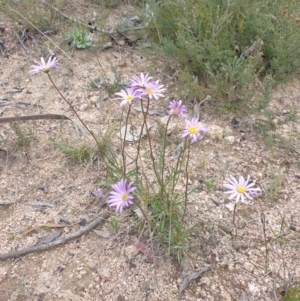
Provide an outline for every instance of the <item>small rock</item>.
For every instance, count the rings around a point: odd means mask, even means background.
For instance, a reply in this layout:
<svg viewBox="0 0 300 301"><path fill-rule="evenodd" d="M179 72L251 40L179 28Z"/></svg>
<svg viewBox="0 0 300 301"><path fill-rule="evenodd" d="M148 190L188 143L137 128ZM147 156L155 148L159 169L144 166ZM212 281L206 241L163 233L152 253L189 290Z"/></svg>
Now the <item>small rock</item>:
<svg viewBox="0 0 300 301"><path fill-rule="evenodd" d="M109 97L108 93L102 90L101 89L99 99L101 100L105 100L109 98Z"/></svg>
<svg viewBox="0 0 300 301"><path fill-rule="evenodd" d="M211 138L218 140L219 140L223 139L224 135L224 128L221 127L216 125L211 125L210 127L209 125L208 132Z"/></svg>
<svg viewBox="0 0 300 301"><path fill-rule="evenodd" d="M80 111L84 111L88 108L88 104L87 103L83 103L85 104L82 104L79 108Z"/></svg>
<svg viewBox="0 0 300 301"><path fill-rule="evenodd" d="M245 270L249 271L247 272L252 272L254 269L254 265L253 264L249 262L245 262L244 265Z"/></svg>
<svg viewBox="0 0 300 301"><path fill-rule="evenodd" d="M222 297L219 299L217 300L228 301L232 301L232 299L229 293L225 291L222 291Z"/></svg>
<svg viewBox="0 0 300 301"><path fill-rule="evenodd" d="M95 262L89 262L91 263L88 263L89 268L93 270L93 268L94 270L97 265Z"/></svg>
<svg viewBox="0 0 300 301"><path fill-rule="evenodd" d="M232 242L232 246L235 250L246 249L248 248L248 245L245 243L239 240L235 240Z"/></svg>
<svg viewBox="0 0 300 301"><path fill-rule="evenodd" d="M207 285L208 287L211 283L211 280L207 277L202 277L200 280L201 283Z"/></svg>
<svg viewBox="0 0 300 301"><path fill-rule="evenodd" d="M103 280L106 280L110 278L111 277L111 273L109 269L107 268L102 268L98 270L99 274Z"/></svg>
<svg viewBox="0 0 300 301"><path fill-rule="evenodd" d="M213 247L217 246L219 243L219 242L218 238L214 235L210 235L207 241L207 244Z"/></svg>
<svg viewBox="0 0 300 301"><path fill-rule="evenodd" d="M231 233L234 227L233 226L230 222L224 219L222 219L220 220L218 225L220 229L227 233Z"/></svg>
<svg viewBox="0 0 300 301"><path fill-rule="evenodd" d="M126 300L122 295L118 295L117 300L118 301L125 301Z"/></svg>
<svg viewBox="0 0 300 301"><path fill-rule="evenodd" d="M90 98L90 102L94 104L96 104L98 102L99 98L99 96L93 96Z"/></svg>
<svg viewBox="0 0 300 301"><path fill-rule="evenodd" d="M234 144L235 140L235 137L233 136L227 136L223 139L226 144Z"/></svg>
<svg viewBox="0 0 300 301"><path fill-rule="evenodd" d="M238 220L236 223L237 228L240 229L244 229L246 225L246 222L242 220Z"/></svg>

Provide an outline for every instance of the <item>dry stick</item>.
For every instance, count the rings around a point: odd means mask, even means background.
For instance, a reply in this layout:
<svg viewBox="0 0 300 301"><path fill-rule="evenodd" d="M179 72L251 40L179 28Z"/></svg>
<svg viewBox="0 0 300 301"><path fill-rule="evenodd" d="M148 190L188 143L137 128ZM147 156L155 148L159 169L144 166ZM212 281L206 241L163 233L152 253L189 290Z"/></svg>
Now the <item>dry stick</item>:
<svg viewBox="0 0 300 301"><path fill-rule="evenodd" d="M82 235L88 232L95 227L101 222L105 220L109 217L109 214L105 213L97 218L92 222L85 227L72 234L71 235L64 238L62 238L50 243L37 246L30 247L25 249L9 253L4 254L0 254L0 260L5 260L11 258L15 258L23 256L28 254L31 253L43 251L57 246L62 245L74 239L78 238Z"/></svg>
<svg viewBox="0 0 300 301"><path fill-rule="evenodd" d="M0 118L0 123L14 122L19 121L37 120L52 119L57 119L68 120L72 120L66 116L58 114L40 114L38 115L32 115L24 116L10 117Z"/></svg>

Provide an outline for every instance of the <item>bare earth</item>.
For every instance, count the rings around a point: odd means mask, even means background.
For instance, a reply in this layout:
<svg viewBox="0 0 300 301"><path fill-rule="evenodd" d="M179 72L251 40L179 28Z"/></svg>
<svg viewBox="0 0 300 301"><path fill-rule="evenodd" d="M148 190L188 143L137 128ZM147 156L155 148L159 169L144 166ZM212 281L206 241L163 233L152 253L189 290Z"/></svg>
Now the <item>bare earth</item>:
<svg viewBox="0 0 300 301"><path fill-rule="evenodd" d="M201 105L200 115L201 121L208 125L209 133L205 139L192 147L190 188L203 184L189 199L188 216L199 223L197 230L192 234L181 265L174 258L167 255L163 246L147 237L141 237L135 226L136 219L129 210L117 217L120 227L117 233L110 225L109 218L98 225L95 230L104 232L91 231L64 245L42 252L30 254L19 258L0 261L0 301L110 300L114 301L133 300L200 300L233 301L280 300L280 294L289 284L300 282L300 192L299 145L300 130L299 117L300 84L296 81L276 88L271 105L272 110L279 113L274 117L274 130L270 133L276 143L268 146L256 133L253 126L264 117L257 115L217 114L209 101ZM43 120L18 123L25 133L31 132L35 138L30 145L21 147L17 145L17 136L8 123L0 123L0 137L8 139L0 145L0 255L40 244L41 240L56 232L56 228L38 228L28 233L35 225L56 224L62 219L71 224L64 228L60 237L65 237L79 230L86 219L87 224L105 212L114 215L114 211L100 205L90 192L105 180L101 160L76 165L48 143L51 138L79 142L93 143L72 112L51 85L46 74L32 76L28 74L29 66L40 57L31 40L26 45L32 54L28 60L23 49L15 44L8 56L1 55L0 61L0 117L21 116L33 114L63 114L74 121ZM95 131L105 132L110 127L119 128L121 117L118 101L105 97L104 88L91 88L90 83L102 73L93 52L73 50L70 61L60 50L55 49L61 68L51 73L55 82L75 107L83 120ZM175 90L176 78L172 73L161 73L165 69L164 62L156 58L156 63L142 56L137 47L116 46L97 54L108 79L114 79L112 64L121 73L124 83L132 76L150 70L170 91L165 99L153 102L152 109L165 112L169 101L176 98ZM232 202L227 199L222 186L224 179L228 174L250 176L262 188L263 194L251 204L239 204L237 211L237 236L233 238L232 213ZM138 239L153 248L154 257L152 262L133 244ZM206 271L190 282L186 289L179 293L179 289L186 276L206 267ZM266 235L269 249L267 272L261 206L265 215ZM152 134L163 116L153 115L150 120L154 126ZM295 114L297 122L287 121L281 123L290 114ZM240 122L237 128L230 126L233 116ZM189 113L193 114L194 104L186 103ZM179 129L174 125L173 138L178 137ZM141 117L139 112L132 112L137 121ZM275 135L281 135L285 140L280 142ZM212 187L204 183L214 180ZM172 151L176 146L175 142L168 151ZM128 144L129 149L136 144ZM116 138L116 144L121 142Z"/></svg>

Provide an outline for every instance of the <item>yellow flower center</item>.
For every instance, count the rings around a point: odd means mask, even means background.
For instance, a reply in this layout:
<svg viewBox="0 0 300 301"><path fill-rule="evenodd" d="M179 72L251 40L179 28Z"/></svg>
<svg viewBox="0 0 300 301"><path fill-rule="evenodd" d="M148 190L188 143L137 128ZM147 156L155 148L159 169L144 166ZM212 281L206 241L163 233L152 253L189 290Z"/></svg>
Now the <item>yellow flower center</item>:
<svg viewBox="0 0 300 301"><path fill-rule="evenodd" d="M190 126L188 130L190 134L197 134L198 131L196 127L194 126Z"/></svg>
<svg viewBox="0 0 300 301"><path fill-rule="evenodd" d="M123 201L127 201L128 197L128 195L129 194L125 193L122 195L122 199Z"/></svg>
<svg viewBox="0 0 300 301"><path fill-rule="evenodd" d="M133 100L133 96L129 95L127 97L126 95L126 100L127 102L131 102Z"/></svg>
<svg viewBox="0 0 300 301"><path fill-rule="evenodd" d="M50 69L46 66L45 68L44 66L43 72L45 73L49 73Z"/></svg>
<svg viewBox="0 0 300 301"><path fill-rule="evenodd" d="M178 114L178 109L176 108L177 109L173 109L173 114L176 115Z"/></svg>
<svg viewBox="0 0 300 301"><path fill-rule="evenodd" d="M245 193L246 191L246 189L244 187L240 186L237 187L237 192L241 193Z"/></svg>
<svg viewBox="0 0 300 301"><path fill-rule="evenodd" d="M151 89L147 89L146 91L148 95L152 95L153 94L153 90Z"/></svg>

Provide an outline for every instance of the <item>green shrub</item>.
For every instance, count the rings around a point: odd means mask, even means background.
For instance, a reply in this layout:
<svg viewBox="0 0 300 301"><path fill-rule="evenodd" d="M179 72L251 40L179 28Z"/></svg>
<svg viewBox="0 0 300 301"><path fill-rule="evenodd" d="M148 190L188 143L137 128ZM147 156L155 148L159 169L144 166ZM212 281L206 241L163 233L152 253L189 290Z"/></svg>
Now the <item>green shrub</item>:
<svg viewBox="0 0 300 301"><path fill-rule="evenodd" d="M300 24L298 4L298 0L248 0L244 1L236 0L229 1L221 0L168 0L158 4L152 1L151 7L154 17L150 26L152 40L160 44L165 54L173 58L192 73L199 76L206 84L218 98L233 101L251 97L253 89L248 89L254 85L257 78L261 79L267 75L278 81L286 80L292 75L298 72L300 60L299 52L300 46Z"/></svg>

